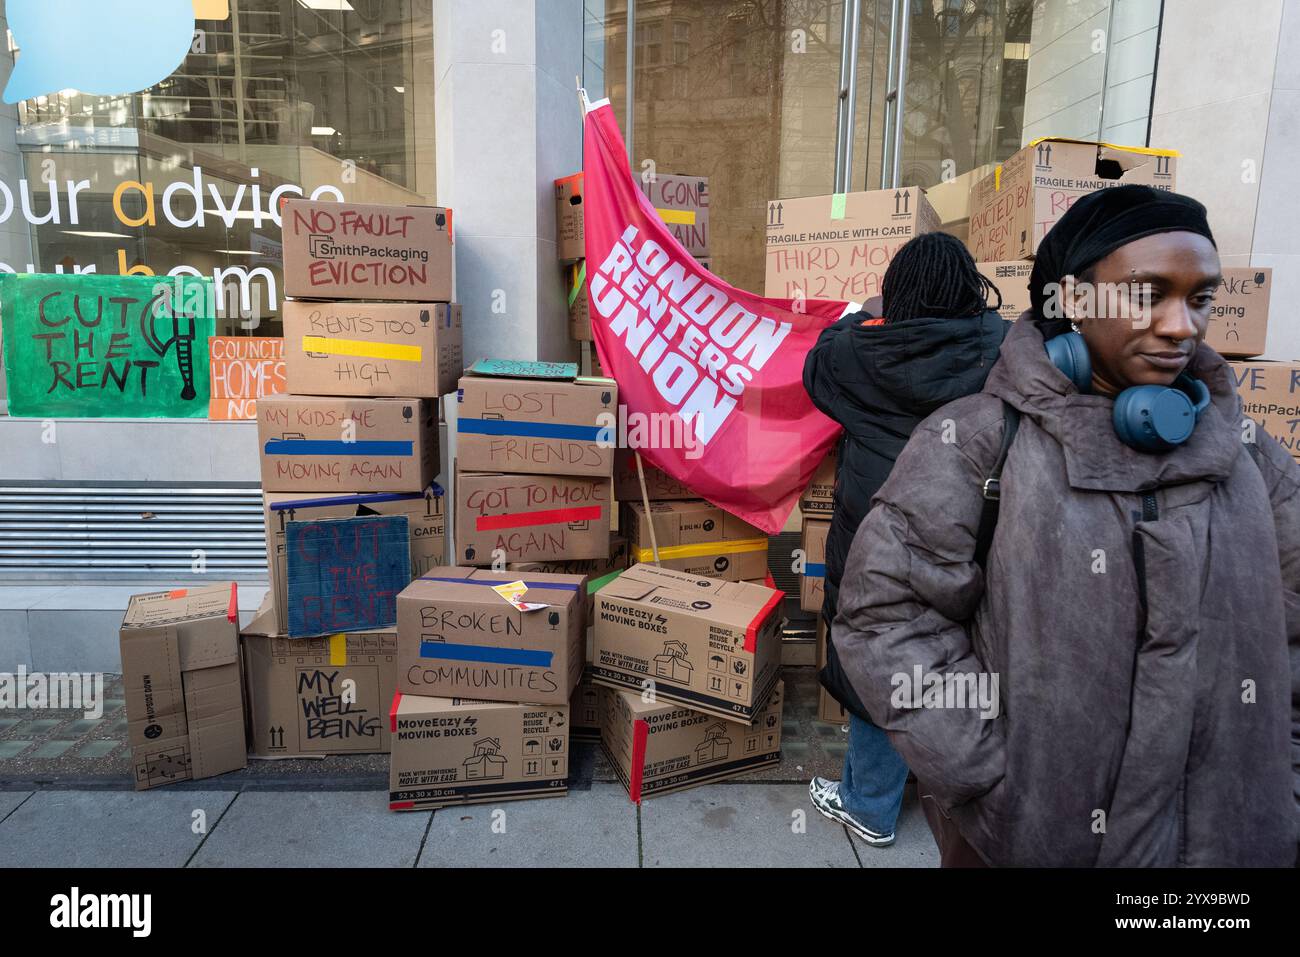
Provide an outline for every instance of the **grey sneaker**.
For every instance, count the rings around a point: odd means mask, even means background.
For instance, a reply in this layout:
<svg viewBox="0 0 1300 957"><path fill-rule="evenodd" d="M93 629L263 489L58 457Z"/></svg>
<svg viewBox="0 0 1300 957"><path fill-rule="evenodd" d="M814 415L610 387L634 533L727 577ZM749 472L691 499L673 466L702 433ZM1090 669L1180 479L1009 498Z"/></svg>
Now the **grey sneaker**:
<svg viewBox="0 0 1300 957"><path fill-rule="evenodd" d="M840 782L815 777L810 781L809 792L812 804L822 815L843 825L871 846L882 847L891 845L895 839L895 833L882 834L867 827L844 808L839 792Z"/></svg>

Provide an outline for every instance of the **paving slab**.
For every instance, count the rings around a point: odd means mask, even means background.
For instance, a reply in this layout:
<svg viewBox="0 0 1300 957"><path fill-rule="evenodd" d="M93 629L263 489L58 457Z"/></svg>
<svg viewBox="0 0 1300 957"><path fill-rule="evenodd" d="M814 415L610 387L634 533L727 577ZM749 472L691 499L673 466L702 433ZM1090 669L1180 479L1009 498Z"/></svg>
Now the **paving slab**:
<svg viewBox="0 0 1300 957"><path fill-rule="evenodd" d="M843 827L821 816L809 805L807 785L743 783L720 783L643 800L641 809L642 859L644 867L856 867L860 865Z"/></svg>
<svg viewBox="0 0 1300 957"><path fill-rule="evenodd" d="M637 829L636 808L621 785L594 781L588 791L571 791L563 797L437 809L420 860L419 867L637 867Z"/></svg>
<svg viewBox="0 0 1300 957"><path fill-rule="evenodd" d="M210 831L235 797L235 792L203 791L178 791L158 789L144 792L42 791L34 794L0 822L0 867L183 867L204 836L194 831L195 811L202 810Z"/></svg>
<svg viewBox="0 0 1300 957"><path fill-rule="evenodd" d="M389 812L385 792L365 791L293 792L242 792L205 841L189 866L198 867L414 867L429 820L430 812Z"/></svg>
<svg viewBox="0 0 1300 957"><path fill-rule="evenodd" d="M35 792L29 791L18 791L16 792L0 792L0 821L2 821L32 795Z"/></svg>

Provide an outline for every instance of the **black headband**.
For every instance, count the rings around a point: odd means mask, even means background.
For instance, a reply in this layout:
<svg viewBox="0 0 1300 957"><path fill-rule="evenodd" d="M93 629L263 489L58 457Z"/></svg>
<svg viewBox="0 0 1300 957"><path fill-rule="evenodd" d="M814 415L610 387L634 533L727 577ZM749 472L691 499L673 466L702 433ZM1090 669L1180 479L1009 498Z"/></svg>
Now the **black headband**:
<svg viewBox="0 0 1300 957"><path fill-rule="evenodd" d="M1036 252L1030 279L1031 300L1035 316L1042 320L1050 284L1059 284L1066 276L1076 276L1118 248L1143 237L1165 232L1186 231L1202 235L1214 244L1204 205L1190 197L1141 185L1124 185L1095 191L1080 198L1045 235Z"/></svg>

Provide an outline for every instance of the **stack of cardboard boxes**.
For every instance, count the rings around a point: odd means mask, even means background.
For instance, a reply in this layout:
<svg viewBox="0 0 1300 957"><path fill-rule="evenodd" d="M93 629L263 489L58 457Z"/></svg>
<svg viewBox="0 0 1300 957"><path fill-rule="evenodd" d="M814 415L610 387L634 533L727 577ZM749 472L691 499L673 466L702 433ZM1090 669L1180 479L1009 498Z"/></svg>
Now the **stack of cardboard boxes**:
<svg viewBox="0 0 1300 957"><path fill-rule="evenodd" d="M287 393L258 401L258 422L270 588L267 603L242 635L252 751L266 757L388 751L390 744L387 715L397 676L396 596L414 578L446 563L443 491L434 480L440 470L438 397L453 391L463 365L460 307L452 301L452 239L449 209L290 201L283 210L284 282L289 299L283 305Z"/></svg>
<svg viewBox="0 0 1300 957"><path fill-rule="evenodd" d="M596 727L595 703L577 687L588 661L589 584L617 573L626 563L626 544L611 532L613 448L605 417L617 415L617 387L612 380L578 377L575 364L479 359L467 369L457 388L454 536L456 566L434 569L414 581L398 598L398 695L391 718L395 738L391 768L390 808L401 810L520 797L554 797L565 793L574 712L582 711L588 737Z"/></svg>
<svg viewBox="0 0 1300 957"><path fill-rule="evenodd" d="M647 564L636 564L602 587L596 594L593 675L601 690L601 744L633 800L741 774L780 759L781 721L784 687L780 677L780 633L784 593L764 585L720 580Z"/></svg>

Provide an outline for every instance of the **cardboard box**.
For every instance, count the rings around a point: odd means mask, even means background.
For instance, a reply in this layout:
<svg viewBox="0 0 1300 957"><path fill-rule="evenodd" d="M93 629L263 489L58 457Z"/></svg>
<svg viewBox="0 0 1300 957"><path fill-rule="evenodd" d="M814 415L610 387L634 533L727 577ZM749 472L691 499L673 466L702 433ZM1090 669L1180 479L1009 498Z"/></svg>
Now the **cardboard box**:
<svg viewBox="0 0 1300 957"><path fill-rule="evenodd" d="M593 675L598 684L640 692L652 684L658 697L742 723L749 723L765 702L779 675L781 608L784 595L780 591L743 582L726 582L638 563L597 591Z"/></svg>
<svg viewBox="0 0 1300 957"><path fill-rule="evenodd" d="M1177 153L1143 147L1125 147L1061 138L1045 138L1025 146L971 188L969 246L977 262L991 262L1032 258L1043 236L1078 198L1099 189L1120 185L1141 184L1172 191L1176 188Z"/></svg>
<svg viewBox="0 0 1300 957"><path fill-rule="evenodd" d="M611 764L634 804L650 797L737 776L780 760L780 749L784 684L779 679L763 706L746 727L683 706L667 703L646 703L640 694L606 688L601 689L601 744Z"/></svg>
<svg viewBox="0 0 1300 957"><path fill-rule="evenodd" d="M848 723L848 712L818 683L819 697L818 701L817 720L828 723L843 725ZM817 623L817 644L818 656L816 665L818 672L825 666L827 658L826 641L828 640L825 620L818 614Z"/></svg>
<svg viewBox="0 0 1300 957"><path fill-rule="evenodd" d="M247 755L240 673L237 592L233 582L131 596L119 634L133 781L138 791L180 781L205 778L246 767Z"/></svg>
<svg viewBox="0 0 1300 957"><path fill-rule="evenodd" d="M507 471L555 475L612 476L615 428L618 411L618 388L613 379L574 377L572 365L552 363L495 363L491 368L519 371L519 376L464 375L459 381L457 395L457 456L461 470L498 472ZM470 370L484 367L477 362Z"/></svg>
<svg viewBox="0 0 1300 957"><path fill-rule="evenodd" d="M698 259L710 257L709 224L709 194L707 177L657 173L650 183L637 177L637 182L673 235L692 256Z"/></svg>
<svg viewBox="0 0 1300 957"><path fill-rule="evenodd" d="M1300 463L1300 362L1251 361L1234 361L1229 363L1235 377L1237 389L1242 401L1242 411L1262 427Z"/></svg>
<svg viewBox="0 0 1300 957"><path fill-rule="evenodd" d="M765 297L841 300L860 302L880 294L882 277L896 251L915 235L938 230L941 222L919 186L893 190L882 190L795 199L770 200L766 228Z"/></svg>
<svg viewBox="0 0 1300 957"><path fill-rule="evenodd" d="M588 291L586 279L585 259L565 266L566 290L570 338L579 341L592 341L592 335Z"/></svg>
<svg viewBox="0 0 1300 957"><path fill-rule="evenodd" d="M611 525L612 487L609 479L551 475L535 475L458 471L456 479L455 560L468 565L488 565L497 560L520 562L597 559L607 556Z"/></svg>
<svg viewBox="0 0 1300 957"><path fill-rule="evenodd" d="M986 262L977 263L978 270L994 284L1001 296L1001 307L997 310L1004 320L1015 321L1023 313L1031 308L1029 281L1033 265L1033 260L1012 260L1010 261ZM990 306L994 305L996 300L991 299Z"/></svg>
<svg viewBox="0 0 1300 957"><path fill-rule="evenodd" d="M277 628L272 602L266 601L256 617L241 633L245 686L247 690L250 747L255 755L274 758L366 753L388 753L390 746L389 710L395 693L397 641L396 629L350 632L315 638L289 639Z"/></svg>
<svg viewBox="0 0 1300 957"><path fill-rule="evenodd" d="M284 301L282 311L287 392L306 395L403 396L435 397L453 392L463 369L461 308L455 303L413 303Z"/></svg>
<svg viewBox="0 0 1300 957"><path fill-rule="evenodd" d="M404 693L452 697L469 695L496 701L567 705L585 664L585 577L536 573L521 578L528 587L522 601L545 603L548 607L526 612L517 610L491 586L522 580L518 574L460 567L442 567L413 582L398 595L398 689Z"/></svg>
<svg viewBox="0 0 1300 957"><path fill-rule="evenodd" d="M587 578L585 611L587 624L592 621L594 612L594 593L600 586L629 566L628 542L621 534L610 532L608 557L575 560L516 562L507 563L506 570L510 572L579 575Z"/></svg>
<svg viewBox="0 0 1300 957"><path fill-rule="evenodd" d="M286 544L288 523L318 521L360 516L405 515L408 520L412 580L432 568L446 564L446 523L443 489L434 482L421 493L375 493L348 495L305 495L301 493L264 493L264 518L270 591L273 601L277 633L286 633L289 627L287 614L288 602Z"/></svg>
<svg viewBox="0 0 1300 957"><path fill-rule="evenodd" d="M1224 267L1222 271L1223 279L1215 295L1205 342L1224 356L1247 358L1260 355L1265 352L1272 272L1271 267Z"/></svg>
<svg viewBox="0 0 1300 957"><path fill-rule="evenodd" d="M809 485L801 495L800 506L802 512L827 519L834 511L834 492L837 472L838 454L838 441L831 448L814 473Z"/></svg>
<svg viewBox="0 0 1300 957"><path fill-rule="evenodd" d="M585 235L583 225L583 177L581 172L554 181L556 199L558 256L561 261L577 260L585 257Z"/></svg>
<svg viewBox="0 0 1300 957"><path fill-rule="evenodd" d="M519 799L563 796L567 791L569 748L569 715L567 706L543 706L407 695L399 693L393 703L389 724L393 734L390 768L389 809L412 810Z"/></svg>
<svg viewBox="0 0 1300 957"><path fill-rule="evenodd" d="M830 521L805 518L802 525L801 546L804 553L804 570L801 576L800 599L800 606L803 611L820 612L824 596L826 569L826 544L830 526Z"/></svg>
<svg viewBox="0 0 1300 957"><path fill-rule="evenodd" d="M452 301L452 251L451 210L437 207L358 204L294 199L285 203L282 212L283 278L285 295L292 298L319 299L395 300L422 303Z"/></svg>
<svg viewBox="0 0 1300 957"><path fill-rule="evenodd" d="M354 398L282 395L265 397L258 402L258 433L263 491L352 492L421 492L433 481L440 468L438 433L434 402L417 398Z"/></svg>
<svg viewBox="0 0 1300 957"><path fill-rule="evenodd" d="M781 645L781 661L782 667L812 667L816 666L817 648L815 637L806 632L783 633Z"/></svg>
<svg viewBox="0 0 1300 957"><path fill-rule="evenodd" d="M637 562L654 562L655 555L650 536L650 520L654 525L660 566L696 576L700 575L732 581L763 578L767 570L768 537L766 533L707 501L698 500L651 502L649 514L641 502L631 501L624 504L626 524L621 527L629 541L631 559Z"/></svg>
<svg viewBox="0 0 1300 957"><path fill-rule="evenodd" d="M584 669L583 675L571 698L570 704L571 726L571 739L575 741L597 742L601 740L600 694L603 689L594 682L589 669Z"/></svg>
<svg viewBox="0 0 1300 957"><path fill-rule="evenodd" d="M619 448L615 450L614 469L614 492L616 500L626 502L641 501L642 497L635 453L631 449ZM642 464L648 498L653 501L698 499L698 494L663 471L643 459Z"/></svg>

